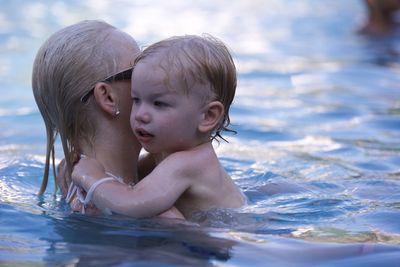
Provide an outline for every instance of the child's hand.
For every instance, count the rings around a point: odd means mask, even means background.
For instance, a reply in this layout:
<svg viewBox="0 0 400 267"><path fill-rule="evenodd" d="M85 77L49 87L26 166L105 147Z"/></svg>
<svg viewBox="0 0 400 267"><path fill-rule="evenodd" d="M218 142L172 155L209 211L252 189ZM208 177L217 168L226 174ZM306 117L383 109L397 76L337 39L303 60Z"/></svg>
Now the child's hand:
<svg viewBox="0 0 400 267"><path fill-rule="evenodd" d="M67 181L67 169L65 159L62 159L57 167L56 183L59 188L63 198L65 198L67 194L68 190L69 183ZM78 199L76 193L70 202L70 207L73 212L79 212L79 214L82 210L82 204ZM96 215L101 214L101 211L92 204L93 203L88 203L85 208L85 214L90 215Z"/></svg>
<svg viewBox="0 0 400 267"><path fill-rule="evenodd" d="M85 207L85 214L88 215L99 215L102 213L101 210L96 207L93 203L87 203ZM81 213L83 204L76 198L78 197L74 197L70 204L70 207L73 212Z"/></svg>
<svg viewBox="0 0 400 267"><path fill-rule="evenodd" d="M159 215L158 216L162 218L178 219L182 219L185 220L185 218L181 212L174 206L168 210L164 212Z"/></svg>
<svg viewBox="0 0 400 267"><path fill-rule="evenodd" d="M75 184L83 188L87 191L94 182L98 179L102 178L106 176L104 167L94 158L85 157L80 159L78 163L74 166L72 174L72 179Z"/></svg>

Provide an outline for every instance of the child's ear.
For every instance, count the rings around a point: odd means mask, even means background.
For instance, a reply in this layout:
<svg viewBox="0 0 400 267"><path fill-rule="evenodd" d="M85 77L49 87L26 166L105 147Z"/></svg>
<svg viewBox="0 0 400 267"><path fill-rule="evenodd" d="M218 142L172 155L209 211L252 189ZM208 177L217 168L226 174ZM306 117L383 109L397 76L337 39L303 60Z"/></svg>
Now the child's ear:
<svg viewBox="0 0 400 267"><path fill-rule="evenodd" d="M203 114L203 116L199 124L198 129L199 131L203 133L210 132L215 129L215 128L220 122L224 114L224 106L221 102L217 101L213 101L208 104L207 105Z"/></svg>
<svg viewBox="0 0 400 267"><path fill-rule="evenodd" d="M98 82L95 87L94 90L94 97L101 110L113 116L119 113L116 112L119 112L117 105L117 96L112 86L107 83L103 82Z"/></svg>

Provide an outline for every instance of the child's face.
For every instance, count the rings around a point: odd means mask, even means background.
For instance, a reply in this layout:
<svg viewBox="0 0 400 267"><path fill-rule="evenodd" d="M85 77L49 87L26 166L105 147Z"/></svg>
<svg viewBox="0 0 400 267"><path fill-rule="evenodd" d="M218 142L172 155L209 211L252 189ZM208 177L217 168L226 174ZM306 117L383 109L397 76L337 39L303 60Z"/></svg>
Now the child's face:
<svg viewBox="0 0 400 267"><path fill-rule="evenodd" d="M138 63L135 67L132 75L131 94L133 101L130 120L131 126L138 140L147 151L153 153L164 152L171 153L187 149L195 146L200 143L200 135L198 131L198 126L203 116L204 104L199 97L192 93L185 94L177 75L169 75L169 84L174 87L172 91L165 83L166 74L157 64L156 60L146 58L144 61Z"/></svg>

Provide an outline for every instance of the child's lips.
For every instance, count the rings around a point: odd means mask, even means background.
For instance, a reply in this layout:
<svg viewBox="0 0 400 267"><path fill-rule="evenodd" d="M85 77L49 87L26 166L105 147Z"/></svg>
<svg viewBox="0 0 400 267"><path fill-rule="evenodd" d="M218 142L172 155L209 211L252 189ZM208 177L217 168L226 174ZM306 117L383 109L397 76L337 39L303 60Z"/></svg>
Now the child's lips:
<svg viewBox="0 0 400 267"><path fill-rule="evenodd" d="M135 129L136 136L139 142L142 143L146 143L150 141L154 136L145 130L141 128L136 128L138 129Z"/></svg>

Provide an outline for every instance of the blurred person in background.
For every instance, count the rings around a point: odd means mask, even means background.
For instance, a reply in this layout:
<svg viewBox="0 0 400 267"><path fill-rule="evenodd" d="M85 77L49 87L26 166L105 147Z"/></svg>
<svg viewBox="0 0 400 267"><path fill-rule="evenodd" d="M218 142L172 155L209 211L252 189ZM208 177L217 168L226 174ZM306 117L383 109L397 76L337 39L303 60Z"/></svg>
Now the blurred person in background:
<svg viewBox="0 0 400 267"><path fill-rule="evenodd" d="M364 0L365 4L367 8L368 15L367 20L364 24L357 32L364 34L379 35L386 34L390 32L395 28L397 24L396 19L396 14L400 9L400 0Z"/></svg>

